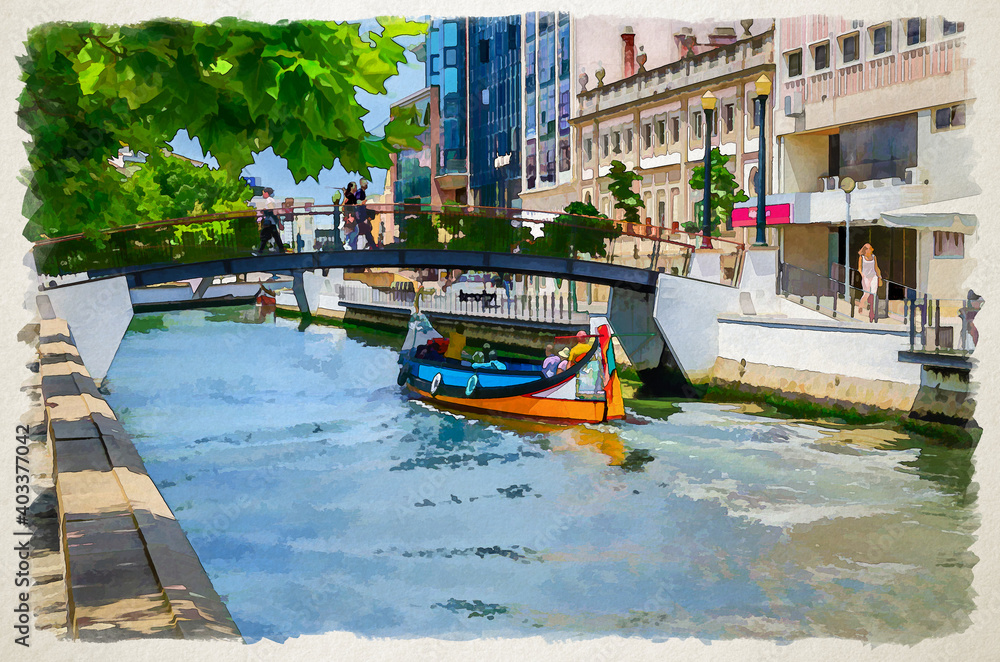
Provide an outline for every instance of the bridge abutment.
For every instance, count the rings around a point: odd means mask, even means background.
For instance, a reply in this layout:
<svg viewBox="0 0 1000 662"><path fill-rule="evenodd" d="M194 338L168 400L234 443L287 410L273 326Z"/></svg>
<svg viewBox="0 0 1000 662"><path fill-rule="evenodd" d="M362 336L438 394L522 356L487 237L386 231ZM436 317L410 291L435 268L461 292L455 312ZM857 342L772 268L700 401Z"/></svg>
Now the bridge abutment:
<svg viewBox="0 0 1000 662"><path fill-rule="evenodd" d="M313 270L297 270L293 272L292 292L294 297L294 306L304 315L315 315L321 311L327 314L342 314L343 310L339 304L345 282L343 269L315 269ZM288 306L292 302L287 298L279 295L278 304Z"/></svg>
<svg viewBox="0 0 1000 662"><path fill-rule="evenodd" d="M126 277L118 277L99 280L82 282L50 289L38 297L38 305L40 310L48 306L56 317L66 320L71 329L76 347L92 378L99 382L105 378L133 316L133 308Z"/></svg>

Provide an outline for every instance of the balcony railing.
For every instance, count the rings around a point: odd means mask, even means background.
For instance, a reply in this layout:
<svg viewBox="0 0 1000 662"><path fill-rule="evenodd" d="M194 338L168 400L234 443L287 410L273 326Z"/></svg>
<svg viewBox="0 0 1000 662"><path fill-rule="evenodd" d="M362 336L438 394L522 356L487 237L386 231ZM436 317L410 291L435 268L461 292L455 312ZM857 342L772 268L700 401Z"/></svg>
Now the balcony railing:
<svg viewBox="0 0 1000 662"><path fill-rule="evenodd" d="M586 115L602 109L632 102L679 87L695 84L762 65L773 64L773 31L769 30L759 35L715 48L699 54L686 57L658 68L636 74L631 77L583 92L579 95L580 115Z"/></svg>

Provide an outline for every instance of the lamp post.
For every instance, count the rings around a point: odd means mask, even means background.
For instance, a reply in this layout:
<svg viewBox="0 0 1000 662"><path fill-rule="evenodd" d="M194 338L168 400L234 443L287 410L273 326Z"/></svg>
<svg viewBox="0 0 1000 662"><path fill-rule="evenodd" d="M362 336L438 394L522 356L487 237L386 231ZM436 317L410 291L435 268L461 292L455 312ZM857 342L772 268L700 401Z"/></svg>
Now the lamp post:
<svg viewBox="0 0 1000 662"><path fill-rule="evenodd" d="M850 293L849 291L850 287L850 231L851 209L851 192L855 189L856 185L855 181L850 176L844 176L840 182L840 188L845 191L846 199L845 234L845 291L844 295L845 301L849 301Z"/></svg>
<svg viewBox="0 0 1000 662"><path fill-rule="evenodd" d="M706 91L702 98L702 106L705 117L704 189L703 206L703 238L701 248L706 249L712 249L711 236L712 232L711 223L711 206L710 202L711 188L711 150L712 114L718 100L710 91Z"/></svg>
<svg viewBox="0 0 1000 662"><path fill-rule="evenodd" d="M755 82L757 97L758 127L758 144L757 201L756 234L755 246L767 246L766 233L766 144L765 124L767 99L771 92L771 82L763 73Z"/></svg>

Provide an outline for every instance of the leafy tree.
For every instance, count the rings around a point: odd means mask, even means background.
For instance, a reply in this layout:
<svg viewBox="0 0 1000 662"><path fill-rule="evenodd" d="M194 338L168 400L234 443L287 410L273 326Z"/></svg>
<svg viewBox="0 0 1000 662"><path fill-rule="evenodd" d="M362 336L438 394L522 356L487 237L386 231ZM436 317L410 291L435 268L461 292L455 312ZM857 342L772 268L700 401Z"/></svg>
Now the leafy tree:
<svg viewBox="0 0 1000 662"><path fill-rule="evenodd" d="M624 221L634 223L640 223L641 219L638 210L644 206L639 194L632 190L632 186L635 181L641 180L641 176L633 172L627 170L621 161L613 160L607 177L611 180L609 184L609 190L615 200L615 209L624 209Z"/></svg>
<svg viewBox="0 0 1000 662"><path fill-rule="evenodd" d="M120 195L114 196L110 212L124 223L136 223L144 220L174 218L203 214L247 210L247 202L252 196L252 189L241 179L232 177L223 170L213 170L206 166L198 167L183 159L170 157L158 152L148 156L142 167L126 178L109 167L102 175L101 187L116 185L120 187Z"/></svg>
<svg viewBox="0 0 1000 662"><path fill-rule="evenodd" d="M21 63L24 88L19 98L19 124L31 137L27 147L30 169L24 209L30 220L24 234L32 239L81 232L91 236L125 221L110 212L122 190L96 180L123 143L135 151L155 154L183 128L220 162L221 168L234 179L256 154L270 147L286 161L297 182L339 162L346 169L370 177L369 167L389 168L391 153L405 147L419 149L420 126L414 108L395 110L381 137L367 132L362 121L367 112L354 97L357 89L374 94L386 94L385 82L405 59L405 47L397 39L423 34L427 25L402 19L381 19L382 33L362 36L358 24L330 22L283 22L272 25L227 18L210 24L160 20L125 26L78 23L46 24L30 31Z"/></svg>
<svg viewBox="0 0 1000 662"><path fill-rule="evenodd" d="M575 201L566 206L563 214L556 217L553 223L549 223L544 226L544 236L537 239L526 248L525 253L558 256L576 256L582 252L595 257L607 257L607 241L621 235L621 230L614 225L614 221L602 214L590 203Z"/></svg>
<svg viewBox="0 0 1000 662"><path fill-rule="evenodd" d="M735 177L726 166L730 159L717 148L713 148L710 155L711 163L711 195L712 209L711 220L713 236L720 236L722 227L728 220L736 203L749 200L748 196L740 189ZM696 221L684 223L684 228L689 232L700 232L703 224L703 200L695 203ZM693 190L704 190L704 165L693 168L689 183Z"/></svg>
<svg viewBox="0 0 1000 662"><path fill-rule="evenodd" d="M506 216L479 215L466 213L461 205L448 200L442 208L441 221L448 234L452 236L448 243L448 248L454 250L484 251L509 253L513 246L529 238L530 230L525 227L514 227Z"/></svg>

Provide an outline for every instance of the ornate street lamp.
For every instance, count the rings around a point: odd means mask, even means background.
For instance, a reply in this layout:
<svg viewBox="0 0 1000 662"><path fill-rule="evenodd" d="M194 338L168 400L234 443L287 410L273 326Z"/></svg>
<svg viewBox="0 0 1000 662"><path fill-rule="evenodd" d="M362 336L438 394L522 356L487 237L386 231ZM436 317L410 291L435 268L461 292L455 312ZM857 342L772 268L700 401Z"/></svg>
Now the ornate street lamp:
<svg viewBox="0 0 1000 662"><path fill-rule="evenodd" d="M765 120L767 100L771 92L772 83L763 73L755 82L757 97L758 127L758 146L757 197L756 235L755 246L766 246L766 146Z"/></svg>
<svg viewBox="0 0 1000 662"><path fill-rule="evenodd" d="M712 249L711 236L712 232L711 223L711 206L710 202L711 188L711 154L712 114L716 107L717 99L710 91L706 91L702 98L702 106L705 118L704 188L703 207L703 238L701 248Z"/></svg>

